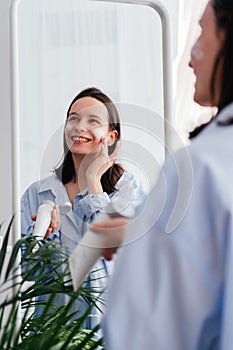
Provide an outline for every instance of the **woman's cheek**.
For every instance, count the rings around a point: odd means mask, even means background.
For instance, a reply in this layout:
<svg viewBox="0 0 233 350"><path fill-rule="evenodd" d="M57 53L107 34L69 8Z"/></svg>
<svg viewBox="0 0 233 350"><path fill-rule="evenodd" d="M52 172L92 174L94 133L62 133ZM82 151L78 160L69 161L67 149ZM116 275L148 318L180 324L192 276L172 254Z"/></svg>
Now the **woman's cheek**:
<svg viewBox="0 0 233 350"><path fill-rule="evenodd" d="M193 58L198 62L202 60L203 56L204 56L202 47L200 43L198 41L193 48L192 50L192 54L191 52Z"/></svg>
<svg viewBox="0 0 233 350"><path fill-rule="evenodd" d="M92 133L97 141L100 143L102 138L106 138L104 137L106 136L104 131L100 128L94 128L96 129L92 129Z"/></svg>
<svg viewBox="0 0 233 350"><path fill-rule="evenodd" d="M71 131L72 130L72 126L70 124L66 124L65 129L65 131L66 133Z"/></svg>
<svg viewBox="0 0 233 350"><path fill-rule="evenodd" d="M70 148L72 145L72 143L69 137L70 131L72 130L72 126L70 125L66 125L64 130L64 134L67 147L70 149Z"/></svg>

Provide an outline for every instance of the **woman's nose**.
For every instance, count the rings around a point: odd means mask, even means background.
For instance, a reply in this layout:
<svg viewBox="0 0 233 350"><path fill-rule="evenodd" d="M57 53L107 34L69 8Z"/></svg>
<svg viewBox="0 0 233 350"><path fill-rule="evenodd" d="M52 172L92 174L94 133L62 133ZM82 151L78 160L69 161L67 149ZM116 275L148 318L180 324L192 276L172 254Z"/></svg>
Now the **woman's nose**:
<svg viewBox="0 0 233 350"><path fill-rule="evenodd" d="M203 51L202 46L199 40L200 39L197 39L193 46L191 50L191 58L189 64L190 67L193 68L195 64L201 61L203 57Z"/></svg>
<svg viewBox="0 0 233 350"><path fill-rule="evenodd" d="M190 59L188 63L189 67L192 68L193 68L193 62L192 64L193 60L193 54L195 49L195 45L196 45L195 43L192 47L190 54Z"/></svg>
<svg viewBox="0 0 233 350"><path fill-rule="evenodd" d="M87 131L87 125L85 121L79 121L75 123L75 128L78 132L82 133L86 131Z"/></svg>

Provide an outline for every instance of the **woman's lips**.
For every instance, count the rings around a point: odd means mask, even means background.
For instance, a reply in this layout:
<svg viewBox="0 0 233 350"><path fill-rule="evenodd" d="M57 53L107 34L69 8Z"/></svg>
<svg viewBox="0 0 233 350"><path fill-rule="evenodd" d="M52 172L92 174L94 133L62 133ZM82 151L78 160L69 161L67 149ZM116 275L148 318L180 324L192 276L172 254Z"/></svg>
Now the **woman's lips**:
<svg viewBox="0 0 233 350"><path fill-rule="evenodd" d="M74 143L86 143L92 140L89 140L91 139L81 136L72 136L71 138Z"/></svg>

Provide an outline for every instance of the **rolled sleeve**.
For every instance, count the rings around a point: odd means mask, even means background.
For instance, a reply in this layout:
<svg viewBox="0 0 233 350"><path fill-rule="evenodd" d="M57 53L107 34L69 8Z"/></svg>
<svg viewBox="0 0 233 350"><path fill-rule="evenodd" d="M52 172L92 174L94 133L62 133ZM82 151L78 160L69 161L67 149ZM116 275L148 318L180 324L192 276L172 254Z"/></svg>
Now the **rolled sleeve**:
<svg viewBox="0 0 233 350"><path fill-rule="evenodd" d="M75 206L80 206L85 216L89 218L90 217L98 212L99 212L105 208L110 202L110 199L107 193L105 191L104 193L98 194L88 194L80 199L78 203L76 204L75 202Z"/></svg>
<svg viewBox="0 0 233 350"><path fill-rule="evenodd" d="M111 199L111 205L113 212L116 212L121 215L126 217L131 218L135 215L137 208L145 201L147 197L140 182L131 174L126 171L119 180L116 187L117 191L112 194Z"/></svg>

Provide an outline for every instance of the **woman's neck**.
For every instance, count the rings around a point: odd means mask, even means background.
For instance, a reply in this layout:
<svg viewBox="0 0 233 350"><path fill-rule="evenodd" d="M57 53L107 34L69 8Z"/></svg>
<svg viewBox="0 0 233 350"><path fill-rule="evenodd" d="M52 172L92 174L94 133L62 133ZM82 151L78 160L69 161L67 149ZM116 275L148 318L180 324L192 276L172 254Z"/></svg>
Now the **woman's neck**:
<svg viewBox="0 0 233 350"><path fill-rule="evenodd" d="M75 179L72 181L77 187L81 191L85 188L87 187L86 176L86 170L82 165L82 160L84 159L85 155L72 155L74 165L75 175Z"/></svg>
<svg viewBox="0 0 233 350"><path fill-rule="evenodd" d="M72 204L73 207L74 203L74 199L83 189L87 187L85 179L85 175L84 171L80 170L82 169L81 164L83 157L79 155L77 156L72 155L74 166L74 172L75 170L74 178L69 182L65 184L66 190L69 198Z"/></svg>

